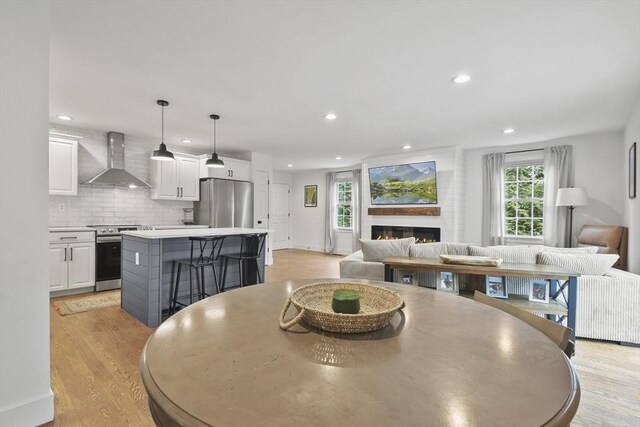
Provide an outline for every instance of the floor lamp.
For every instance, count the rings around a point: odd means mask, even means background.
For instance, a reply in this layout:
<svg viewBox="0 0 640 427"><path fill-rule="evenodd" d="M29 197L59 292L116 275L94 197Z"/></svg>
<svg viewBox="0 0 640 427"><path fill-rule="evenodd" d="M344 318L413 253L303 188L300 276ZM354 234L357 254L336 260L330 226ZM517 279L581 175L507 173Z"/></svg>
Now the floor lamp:
<svg viewBox="0 0 640 427"><path fill-rule="evenodd" d="M577 206L586 206L588 203L587 189L578 187L576 188L571 188L560 188L558 191L556 201L556 206L561 207L568 207L569 209L570 220L569 225L569 247L572 247L572 233L573 211Z"/></svg>

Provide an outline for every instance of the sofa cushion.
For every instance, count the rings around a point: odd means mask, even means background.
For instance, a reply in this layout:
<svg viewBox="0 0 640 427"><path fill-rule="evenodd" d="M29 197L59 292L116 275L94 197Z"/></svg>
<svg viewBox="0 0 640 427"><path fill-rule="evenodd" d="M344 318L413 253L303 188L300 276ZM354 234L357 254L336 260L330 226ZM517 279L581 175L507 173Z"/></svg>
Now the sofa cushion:
<svg viewBox="0 0 640 427"><path fill-rule="evenodd" d="M340 278L349 278L375 280L384 281L384 264L377 262L365 262L363 259L363 254L361 250L359 250L347 256L340 261Z"/></svg>
<svg viewBox="0 0 640 427"><path fill-rule="evenodd" d="M409 256L423 258L439 258L440 254L453 255L469 255L469 250L470 244L464 243L432 242L434 243L420 243L411 245L409 251Z"/></svg>
<svg viewBox="0 0 640 427"><path fill-rule="evenodd" d="M446 243L446 250L445 254L450 255L463 255L467 256L471 254L469 254L469 249L471 245L472 244L464 243Z"/></svg>
<svg viewBox="0 0 640 427"><path fill-rule="evenodd" d="M596 254L598 251L598 247L594 246L588 246L573 248L563 248L547 246L544 246L544 251L553 253L576 254Z"/></svg>
<svg viewBox="0 0 640 427"><path fill-rule="evenodd" d="M537 260L537 255L542 251L543 247L542 245L534 245L530 246L526 245L520 245L516 246L491 246L487 247L469 246L469 255L476 256L495 257L499 257L506 263L529 264L536 264Z"/></svg>
<svg viewBox="0 0 640 427"><path fill-rule="evenodd" d="M371 262L382 262L386 257L399 256L409 256L409 247L415 242L415 238L411 237L411 238L392 240L360 240L364 261Z"/></svg>
<svg viewBox="0 0 640 427"><path fill-rule="evenodd" d="M541 252L538 256L538 263L541 264L557 266L584 275L588 275L601 276L608 272L619 258L617 254L568 254L545 252Z"/></svg>
<svg viewBox="0 0 640 427"><path fill-rule="evenodd" d="M409 256L413 257L424 258L438 258L440 254L446 253L446 243L440 242L435 242L433 243L426 243L414 244L410 245L409 252Z"/></svg>

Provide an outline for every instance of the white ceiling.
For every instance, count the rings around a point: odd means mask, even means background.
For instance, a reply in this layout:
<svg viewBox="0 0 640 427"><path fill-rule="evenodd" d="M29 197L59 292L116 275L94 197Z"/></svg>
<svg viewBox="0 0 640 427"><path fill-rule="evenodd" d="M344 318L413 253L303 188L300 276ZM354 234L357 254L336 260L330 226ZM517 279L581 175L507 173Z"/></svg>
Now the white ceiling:
<svg viewBox="0 0 640 427"><path fill-rule="evenodd" d="M277 170L294 163L294 170L354 164L367 157L400 152L403 144L411 144L414 150L453 144L476 146L521 143L592 132L622 129L640 93L640 1L470 2L260 1L256 2L170 1L57 1L52 3L50 115L52 123L63 123L54 116L64 114L74 117L70 125L157 139L160 133L160 108L154 101L161 98L171 102L166 111L166 141L176 147L186 137L207 151L212 144L210 113L221 114L218 130L219 151L230 154L251 151L273 154ZM472 75L472 82L462 86L453 85L449 79L462 72ZM322 118L329 110L339 115L333 122ZM510 126L518 132L505 136L500 131Z"/></svg>

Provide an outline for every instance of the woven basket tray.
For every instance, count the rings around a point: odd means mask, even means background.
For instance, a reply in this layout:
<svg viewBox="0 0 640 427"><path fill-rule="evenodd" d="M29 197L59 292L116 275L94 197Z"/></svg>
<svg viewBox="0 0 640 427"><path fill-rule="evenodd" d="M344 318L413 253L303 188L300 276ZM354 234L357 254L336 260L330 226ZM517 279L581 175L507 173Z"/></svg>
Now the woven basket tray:
<svg viewBox="0 0 640 427"><path fill-rule="evenodd" d="M441 261L446 264L457 264L461 265L482 266L499 267L502 263L502 258L494 257L475 256L455 255L444 255L444 254L440 256Z"/></svg>
<svg viewBox="0 0 640 427"><path fill-rule="evenodd" d="M328 283L318 283L302 287L292 291L281 313L280 320L280 328L286 330L301 321L310 326L327 331L341 333L362 333L374 331L382 328L387 325L395 313L404 306L404 301L398 293L379 286L345 282L332 282ZM350 289L357 290L360 294L360 312L356 314L345 314L332 312L332 300L333 292L338 289ZM291 303L300 311L291 321L285 322L284 317Z"/></svg>

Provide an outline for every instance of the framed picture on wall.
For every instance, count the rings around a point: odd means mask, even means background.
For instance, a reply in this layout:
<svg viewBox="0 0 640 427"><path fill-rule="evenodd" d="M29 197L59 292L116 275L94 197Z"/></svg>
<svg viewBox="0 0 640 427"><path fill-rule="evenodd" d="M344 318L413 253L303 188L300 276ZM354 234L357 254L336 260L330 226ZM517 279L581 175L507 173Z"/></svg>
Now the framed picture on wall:
<svg viewBox="0 0 640 427"><path fill-rule="evenodd" d="M634 142L631 146L629 150L629 198L633 200L636 196L636 182L637 178L636 173L637 173L636 166L636 147L637 143Z"/></svg>
<svg viewBox="0 0 640 427"><path fill-rule="evenodd" d="M317 185L306 185L304 188L304 206L307 207L317 207Z"/></svg>

